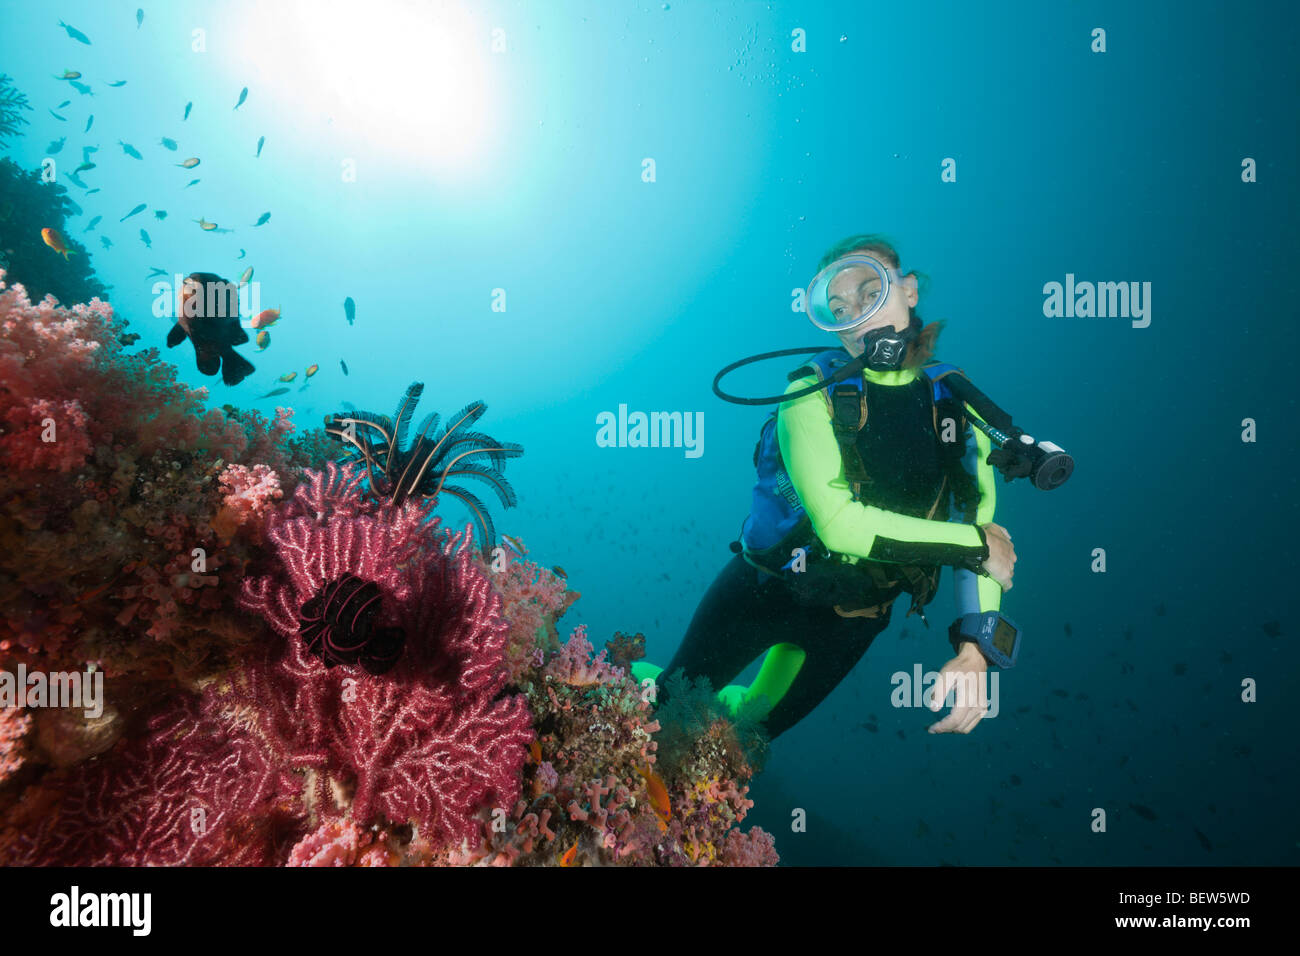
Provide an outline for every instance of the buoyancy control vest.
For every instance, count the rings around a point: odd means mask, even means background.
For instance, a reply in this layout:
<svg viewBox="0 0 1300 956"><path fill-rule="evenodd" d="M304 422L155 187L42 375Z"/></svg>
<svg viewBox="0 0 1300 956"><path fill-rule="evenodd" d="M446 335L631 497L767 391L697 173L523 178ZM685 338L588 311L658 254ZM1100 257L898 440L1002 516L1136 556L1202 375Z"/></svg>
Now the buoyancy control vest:
<svg viewBox="0 0 1300 956"><path fill-rule="evenodd" d="M823 390L853 500L926 519L950 520L950 499L967 520L972 519L979 495L975 479L962 467L968 424L964 404L953 395L943 379L948 375L965 373L951 364L934 362L922 367L922 376L909 386L870 386L859 373ZM763 423L753 458L757 474L750 514L744 522L740 543L745 560L760 571L784 580L801 604L832 606L842 616L879 616L902 591L913 597L908 614L917 613L928 626L923 609L935 596L941 568L937 565L907 565L868 560L830 552L817 537L783 462L776 427L778 412L773 411ZM892 435L869 430L868 393L874 388L913 388L918 382L929 397L929 417L934 439L933 459L915 462L925 488L906 487L902 477L909 470L886 466ZM823 382L851 358L843 349L828 349L788 375L791 382L812 374ZM915 414L919 406L905 396L905 412ZM801 563L795 549L803 549ZM926 476L935 477L938 488Z"/></svg>

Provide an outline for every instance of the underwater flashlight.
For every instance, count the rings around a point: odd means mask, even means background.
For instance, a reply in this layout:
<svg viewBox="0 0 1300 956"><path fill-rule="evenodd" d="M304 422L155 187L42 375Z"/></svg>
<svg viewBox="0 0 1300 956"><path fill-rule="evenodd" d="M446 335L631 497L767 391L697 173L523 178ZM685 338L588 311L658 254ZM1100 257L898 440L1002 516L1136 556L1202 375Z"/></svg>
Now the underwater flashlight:
<svg viewBox="0 0 1300 956"><path fill-rule="evenodd" d="M1052 442L1036 440L1012 423L1010 416L963 376L952 375L945 379L954 395L979 413L984 420L970 417L971 424L987 435L998 449L990 455L990 463L997 464L1008 478L1028 476L1035 487L1046 491L1056 489L1072 475L1074 461L1071 455Z"/></svg>
<svg viewBox="0 0 1300 956"><path fill-rule="evenodd" d="M1037 441L1031 436L1019 432L1015 438L984 422L971 418L971 424L980 429L1001 449L1026 459L1031 482L1041 490L1048 491L1057 488L1072 475L1074 464L1072 456L1053 443L1046 441Z"/></svg>

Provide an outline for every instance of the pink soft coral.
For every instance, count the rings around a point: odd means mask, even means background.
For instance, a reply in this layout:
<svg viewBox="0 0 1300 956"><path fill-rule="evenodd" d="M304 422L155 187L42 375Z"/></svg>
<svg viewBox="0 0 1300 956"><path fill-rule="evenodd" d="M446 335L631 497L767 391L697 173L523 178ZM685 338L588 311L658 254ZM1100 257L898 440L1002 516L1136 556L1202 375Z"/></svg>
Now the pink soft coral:
<svg viewBox="0 0 1300 956"><path fill-rule="evenodd" d="M239 528L260 529L265 518L283 496L278 475L268 465L256 464L252 468L234 463L219 475L220 489L223 496L221 508L213 520L213 526L222 540L228 542Z"/></svg>
<svg viewBox="0 0 1300 956"><path fill-rule="evenodd" d="M0 783L17 771L24 761L22 748L24 738L31 725L31 717L17 707L0 707Z"/></svg>
<svg viewBox="0 0 1300 956"><path fill-rule="evenodd" d="M293 427L284 408L271 423L255 412L205 410L206 389L188 389L154 348L128 353L121 344L125 325L105 302L63 307L50 298L33 305L20 285L6 287L0 275L0 477L0 650L47 669L78 668L87 660L97 660L110 676L196 680L228 664L231 646L258 636L249 623L211 612L230 606L257 539L258 521L275 502L277 483L290 491L307 450L315 454L320 431L294 446L285 440ZM223 473L233 482L223 491L217 486Z"/></svg>

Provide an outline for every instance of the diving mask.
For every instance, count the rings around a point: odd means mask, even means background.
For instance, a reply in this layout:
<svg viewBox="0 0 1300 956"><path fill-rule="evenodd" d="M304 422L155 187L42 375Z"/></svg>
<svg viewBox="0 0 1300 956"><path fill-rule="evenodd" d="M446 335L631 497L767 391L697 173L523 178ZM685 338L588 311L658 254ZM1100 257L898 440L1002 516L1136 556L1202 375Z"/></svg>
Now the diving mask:
<svg viewBox="0 0 1300 956"><path fill-rule="evenodd" d="M805 299L805 310L813 324L823 330L838 333L851 331L867 323L886 303L893 283L902 281L904 275L873 256L857 253L837 259L816 275L808 287Z"/></svg>

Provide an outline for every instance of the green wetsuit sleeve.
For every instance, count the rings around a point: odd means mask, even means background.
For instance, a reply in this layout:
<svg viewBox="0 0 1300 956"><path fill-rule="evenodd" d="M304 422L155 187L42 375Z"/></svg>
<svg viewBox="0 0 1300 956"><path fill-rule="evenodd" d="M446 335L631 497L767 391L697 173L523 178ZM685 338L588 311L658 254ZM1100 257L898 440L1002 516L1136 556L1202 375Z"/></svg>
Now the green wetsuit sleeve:
<svg viewBox="0 0 1300 956"><path fill-rule="evenodd" d="M992 521L996 502L996 471L987 461L992 448L990 439L979 429L968 426L973 438L968 445L968 455L963 465L969 472L972 456L979 497L975 515L975 523L982 525ZM978 610L984 612L1000 610L1000 603L1003 592L1000 585L990 577L978 575L975 579L977 592ZM969 405L965 405L966 415L984 421Z"/></svg>
<svg viewBox="0 0 1300 956"><path fill-rule="evenodd" d="M814 392L780 405L777 422L778 438L786 470L818 537L829 551L872 560L909 564L930 564L977 567L989 554L982 531L976 525L912 517L853 500L823 392ZM786 392L810 385L814 380L808 377L792 383Z"/></svg>

